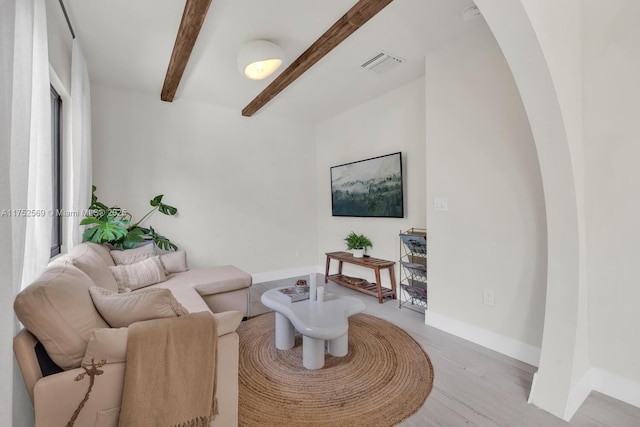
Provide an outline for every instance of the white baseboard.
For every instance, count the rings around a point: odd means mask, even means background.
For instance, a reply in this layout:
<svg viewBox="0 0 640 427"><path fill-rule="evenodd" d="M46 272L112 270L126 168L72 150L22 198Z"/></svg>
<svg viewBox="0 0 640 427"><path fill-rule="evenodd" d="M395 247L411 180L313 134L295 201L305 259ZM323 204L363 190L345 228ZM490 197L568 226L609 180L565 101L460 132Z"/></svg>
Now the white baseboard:
<svg viewBox="0 0 640 427"><path fill-rule="evenodd" d="M324 270L321 270L320 266L307 266L290 269L268 272L252 274L253 279L253 283L259 283L272 281L286 279L288 278L306 275L313 273L324 273Z"/></svg>
<svg viewBox="0 0 640 427"><path fill-rule="evenodd" d="M589 368L576 384L573 387L569 393L563 419L568 422L569 422L593 389L592 382L592 372L593 368ZM532 391L533 393L533 386Z"/></svg>
<svg viewBox="0 0 640 427"><path fill-rule="evenodd" d="M591 385L592 389L599 392L639 408L640 406L640 383L603 370L599 368L593 367L589 369Z"/></svg>
<svg viewBox="0 0 640 427"><path fill-rule="evenodd" d="M607 371L595 367L591 367L573 388L569 396L565 413L564 421L569 421L578 410L591 391L596 391L636 407L640 407L640 383Z"/></svg>
<svg viewBox="0 0 640 427"><path fill-rule="evenodd" d="M540 348L510 338L462 321L455 319L427 310L425 313L425 324L452 334L464 339L532 365L538 366L540 357Z"/></svg>
<svg viewBox="0 0 640 427"><path fill-rule="evenodd" d="M533 392L536 386L538 374L539 373L535 372L532 379L532 384L530 389L528 398L527 402L528 404L532 404L532 400Z"/></svg>

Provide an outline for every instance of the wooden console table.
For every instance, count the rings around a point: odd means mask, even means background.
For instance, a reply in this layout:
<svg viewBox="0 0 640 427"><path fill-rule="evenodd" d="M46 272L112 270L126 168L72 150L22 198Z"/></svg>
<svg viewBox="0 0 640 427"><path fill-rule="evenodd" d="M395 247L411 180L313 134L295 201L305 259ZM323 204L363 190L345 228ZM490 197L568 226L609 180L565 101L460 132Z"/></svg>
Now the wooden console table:
<svg viewBox="0 0 640 427"><path fill-rule="evenodd" d="M330 280L340 285L377 297L380 304L384 297L391 297L396 300L396 285L394 269L395 262L371 257L355 258L351 253L345 252L331 252L326 254L325 284ZM349 283L342 273L343 263L347 263L373 269L375 272L376 283L368 285L360 286ZM380 272L381 269L388 269L391 283L391 289L381 287ZM329 275L330 264L331 260L335 260L339 261L338 274Z"/></svg>

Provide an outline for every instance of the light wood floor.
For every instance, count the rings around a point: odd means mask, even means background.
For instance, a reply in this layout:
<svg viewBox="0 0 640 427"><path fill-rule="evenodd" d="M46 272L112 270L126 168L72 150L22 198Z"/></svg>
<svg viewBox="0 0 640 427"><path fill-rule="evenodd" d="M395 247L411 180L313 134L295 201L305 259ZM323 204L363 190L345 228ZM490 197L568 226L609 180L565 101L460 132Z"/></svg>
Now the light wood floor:
<svg viewBox="0 0 640 427"><path fill-rule="evenodd" d="M402 328L420 343L431 359L434 369L434 385L431 393L419 411L399 425L404 427L443 426L449 427L466 426L551 427L555 426L614 427L640 427L640 409L595 392L590 395L569 424L527 403L535 367L508 357L426 325L422 314L406 308L399 309L397 300L387 300L382 304L378 304L377 299L340 286L330 282L325 288L328 292L355 296L361 298L366 304L366 313L382 318ZM298 278L254 284L251 289L251 316L270 311L260 303L260 296L266 290L280 286L291 286ZM321 284L325 276L317 274L317 284Z"/></svg>

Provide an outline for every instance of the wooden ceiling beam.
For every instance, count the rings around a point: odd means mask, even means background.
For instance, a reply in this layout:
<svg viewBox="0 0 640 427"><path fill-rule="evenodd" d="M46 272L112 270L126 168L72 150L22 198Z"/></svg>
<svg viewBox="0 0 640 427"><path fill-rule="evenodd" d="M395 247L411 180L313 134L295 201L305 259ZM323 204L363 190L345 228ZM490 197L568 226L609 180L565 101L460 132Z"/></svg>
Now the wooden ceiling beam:
<svg viewBox="0 0 640 427"><path fill-rule="evenodd" d="M161 101L173 102L173 100L196 41L207 14L210 5L212 0L186 0L186 2L173 50L169 63L161 93Z"/></svg>
<svg viewBox="0 0 640 427"><path fill-rule="evenodd" d="M242 110L242 115L248 117L253 115L311 67L379 12L394 0L359 0L355 5L321 36L254 99Z"/></svg>

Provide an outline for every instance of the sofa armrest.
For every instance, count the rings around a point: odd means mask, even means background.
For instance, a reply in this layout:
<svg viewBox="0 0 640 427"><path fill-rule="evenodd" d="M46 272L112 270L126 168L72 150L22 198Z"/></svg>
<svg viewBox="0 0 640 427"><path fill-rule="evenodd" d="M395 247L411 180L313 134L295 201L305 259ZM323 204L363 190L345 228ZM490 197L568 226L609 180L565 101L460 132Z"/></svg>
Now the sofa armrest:
<svg viewBox="0 0 640 427"><path fill-rule="evenodd" d="M216 318L218 330L218 336L222 336L235 331L240 324L243 318L243 314L239 311L224 311L226 312L214 313L214 317Z"/></svg>
<svg viewBox="0 0 640 427"><path fill-rule="evenodd" d="M180 286L189 286L195 288L200 295L208 295L224 293L251 287L252 283L252 276L235 266L228 265L224 266L208 267L188 270L184 272L171 274L165 283L167 287Z"/></svg>
<svg viewBox="0 0 640 427"><path fill-rule="evenodd" d="M14 338L13 345L13 350L21 372L27 390L32 403L34 399L33 393L35 385L42 377L41 370L34 349L37 343L37 339L26 329L22 329Z"/></svg>
<svg viewBox="0 0 640 427"><path fill-rule="evenodd" d="M90 383L90 378L82 367L41 378L34 387L34 398L35 426L67 425L79 405L85 397ZM74 425L117 425L117 418L122 397L122 390L124 381L125 363L115 363L99 367L102 374L94 376L94 383L88 399L78 416ZM76 382L77 377L84 373L84 378ZM115 420L116 424L111 421Z"/></svg>
<svg viewBox="0 0 640 427"><path fill-rule="evenodd" d="M87 348L82 363L84 365L89 364L92 359L96 362L106 360L108 365L109 364L126 362L126 354L128 334L128 328L104 328L94 330L88 342ZM217 322L218 334L219 337L235 331L242 321L243 315L240 311L228 311L214 314L213 315Z"/></svg>

